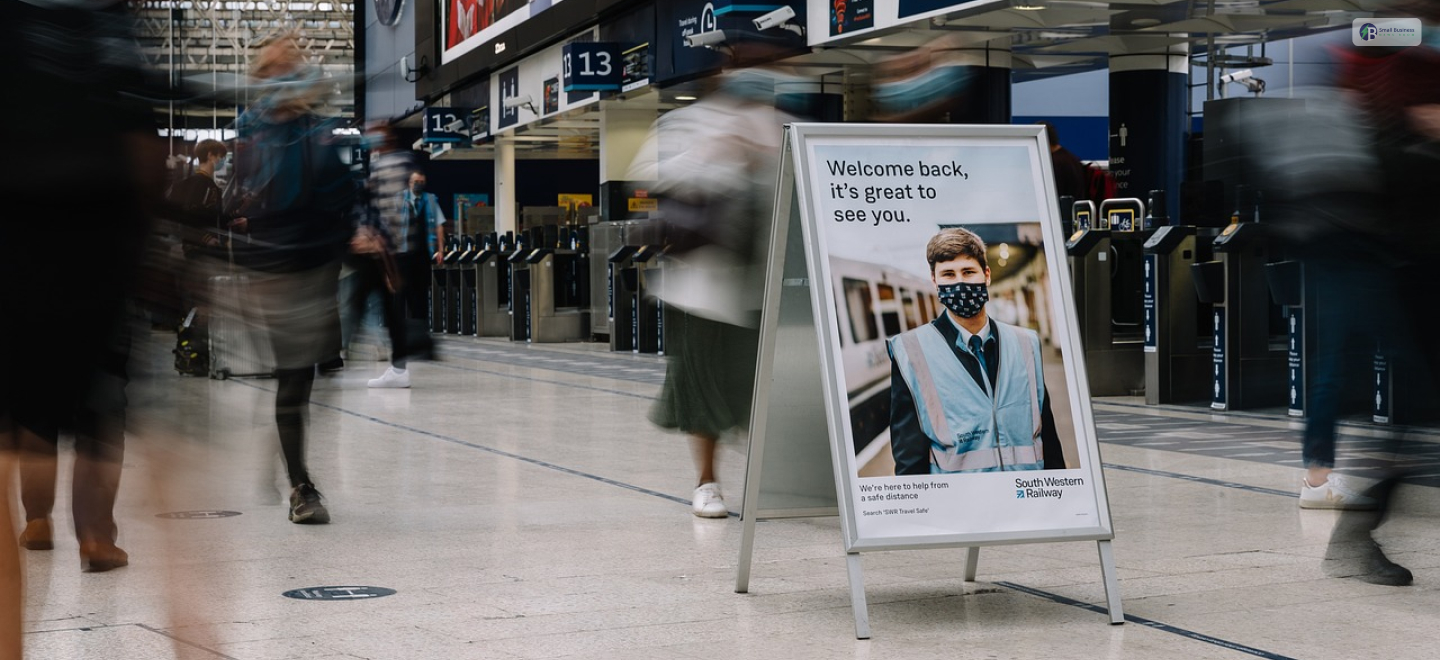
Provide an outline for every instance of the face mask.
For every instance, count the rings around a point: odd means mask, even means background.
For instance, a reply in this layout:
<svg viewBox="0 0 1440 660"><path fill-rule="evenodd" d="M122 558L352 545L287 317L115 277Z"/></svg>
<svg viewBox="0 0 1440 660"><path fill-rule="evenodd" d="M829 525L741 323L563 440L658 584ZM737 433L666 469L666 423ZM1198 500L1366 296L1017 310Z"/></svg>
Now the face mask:
<svg viewBox="0 0 1440 660"><path fill-rule="evenodd" d="M984 283L961 283L938 285L938 293L940 301L951 311L963 318L972 318L979 314L988 300L988 286Z"/></svg>
<svg viewBox="0 0 1440 660"><path fill-rule="evenodd" d="M425 191L425 186L422 184L416 184L412 186L412 193L416 196L422 195Z"/></svg>

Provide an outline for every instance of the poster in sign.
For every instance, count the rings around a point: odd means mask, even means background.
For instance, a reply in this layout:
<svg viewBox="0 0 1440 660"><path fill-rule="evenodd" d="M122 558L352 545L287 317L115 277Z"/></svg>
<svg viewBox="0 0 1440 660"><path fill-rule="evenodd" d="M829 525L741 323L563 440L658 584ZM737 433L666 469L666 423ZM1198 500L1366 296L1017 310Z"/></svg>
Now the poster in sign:
<svg viewBox="0 0 1440 660"><path fill-rule="evenodd" d="M955 127L797 125L792 132L813 304L827 384L826 400L847 549L922 543L1019 541L1064 538L1109 538L1110 524L1071 301L1061 293L1069 286L1049 160L1036 127Z"/></svg>

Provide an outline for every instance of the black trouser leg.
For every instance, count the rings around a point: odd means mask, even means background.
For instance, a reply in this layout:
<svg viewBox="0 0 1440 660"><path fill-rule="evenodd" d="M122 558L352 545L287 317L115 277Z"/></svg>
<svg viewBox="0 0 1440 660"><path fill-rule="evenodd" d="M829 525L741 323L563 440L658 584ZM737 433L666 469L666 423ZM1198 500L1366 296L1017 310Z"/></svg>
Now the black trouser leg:
<svg viewBox="0 0 1440 660"><path fill-rule="evenodd" d="M305 460L305 415L307 411L315 376L313 367L299 369L283 369L277 371L278 386L276 400L276 417L282 452L292 487L311 482Z"/></svg>

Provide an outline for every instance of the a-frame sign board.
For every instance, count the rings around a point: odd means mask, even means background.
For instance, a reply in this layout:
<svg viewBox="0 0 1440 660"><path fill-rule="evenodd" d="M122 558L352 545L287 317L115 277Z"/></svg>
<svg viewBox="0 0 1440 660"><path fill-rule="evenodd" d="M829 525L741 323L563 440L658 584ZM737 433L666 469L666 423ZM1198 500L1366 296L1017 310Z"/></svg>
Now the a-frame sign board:
<svg viewBox="0 0 1440 660"><path fill-rule="evenodd" d="M761 329L736 591L748 591L757 520L840 515L858 639L871 636L859 552L956 547L968 547L965 580L975 579L979 546L1096 540L1111 623L1124 622L1111 545L1112 529L1063 245L1048 146L1040 126L794 124L787 127L778 184ZM992 343L982 349L984 363L967 347L972 334Z"/></svg>

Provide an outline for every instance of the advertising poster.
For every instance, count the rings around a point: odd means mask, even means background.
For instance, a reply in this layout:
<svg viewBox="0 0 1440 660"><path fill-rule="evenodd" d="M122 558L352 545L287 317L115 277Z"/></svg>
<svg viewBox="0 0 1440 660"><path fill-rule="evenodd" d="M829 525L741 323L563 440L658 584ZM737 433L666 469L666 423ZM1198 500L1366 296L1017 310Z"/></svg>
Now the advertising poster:
<svg viewBox="0 0 1440 660"><path fill-rule="evenodd" d="M1038 127L872 126L807 133L798 125L796 155L817 324L830 378L827 393L842 509L852 542L1018 540L1108 533L1109 519L1072 309L1062 293L1069 284L1047 152L1042 151Z"/></svg>
<svg viewBox="0 0 1440 660"><path fill-rule="evenodd" d="M453 198L453 213L452 218L459 219L467 218L467 213L470 208L478 206L488 206L489 202L489 195L484 193L456 193Z"/></svg>
<svg viewBox="0 0 1440 660"><path fill-rule="evenodd" d="M441 21L445 28L442 49L442 63L447 63L513 28L554 5L558 4L563 0L439 0Z"/></svg>
<svg viewBox="0 0 1440 660"><path fill-rule="evenodd" d="M853 31L866 29L874 26L873 0L833 0L830 7L830 36L839 36Z"/></svg>
<svg viewBox="0 0 1440 660"><path fill-rule="evenodd" d="M573 213L581 208L586 208L593 205L593 196L590 194L568 193L562 193L557 196L557 205L565 208L568 212Z"/></svg>

